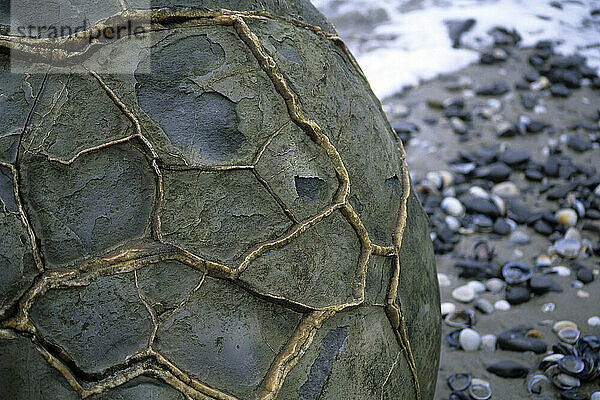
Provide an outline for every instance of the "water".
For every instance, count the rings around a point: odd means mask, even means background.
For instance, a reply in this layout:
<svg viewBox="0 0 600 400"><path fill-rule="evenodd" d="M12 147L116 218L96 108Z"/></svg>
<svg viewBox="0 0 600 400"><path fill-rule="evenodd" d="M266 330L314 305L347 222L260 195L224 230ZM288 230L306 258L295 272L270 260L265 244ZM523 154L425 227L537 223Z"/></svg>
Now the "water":
<svg viewBox="0 0 600 400"><path fill-rule="evenodd" d="M491 42L488 31L495 26L516 29L523 38L521 45L532 45L543 38L559 42L556 50L564 54L579 53L588 57L588 65L600 68L600 15L592 16L589 11L600 8L600 0L579 1L575 0L401 0L312 0L315 5L329 18L358 60L361 67L367 76L375 93L381 98L393 95L407 86L415 85L424 80L433 78L441 73L456 71L479 59L479 54L476 50ZM445 21L474 18L477 24L463 36L462 42L465 48L453 49ZM562 9L552 6L551 3L559 5Z"/></svg>

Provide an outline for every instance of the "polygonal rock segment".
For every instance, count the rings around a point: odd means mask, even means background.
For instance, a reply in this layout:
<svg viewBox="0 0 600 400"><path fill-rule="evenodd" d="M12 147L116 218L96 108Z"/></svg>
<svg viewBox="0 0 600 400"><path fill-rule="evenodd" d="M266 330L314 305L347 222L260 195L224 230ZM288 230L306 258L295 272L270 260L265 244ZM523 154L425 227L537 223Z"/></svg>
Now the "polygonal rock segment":
<svg viewBox="0 0 600 400"><path fill-rule="evenodd" d="M412 348L421 389L422 399L433 398L439 357L441 329L440 323L441 319L439 303L439 290L433 248L428 233L427 218L416 196L411 193L408 202L406 227L404 231L400 253L400 275L398 291L398 301L405 319L408 338ZM432 368L431 363L435 363L436 367Z"/></svg>
<svg viewBox="0 0 600 400"><path fill-rule="evenodd" d="M0 239L0 285L0 317L4 314L10 306L14 304L30 285L38 271L35 265L27 230L20 217L14 195L12 172L7 168L0 166Z"/></svg>
<svg viewBox="0 0 600 400"><path fill-rule="evenodd" d="M80 398L71 388L62 375L47 362L29 339L24 337L17 336L13 338L0 338L0 345L0 382L2 399L23 400L53 399L76 400Z"/></svg>
<svg viewBox="0 0 600 400"><path fill-rule="evenodd" d="M277 354L292 335L302 315L255 297L232 283L214 278L207 277L203 284L184 306L166 319L161 319L155 345L158 351L191 376L210 386L243 399L254 398L253 392L260 383Z"/></svg>
<svg viewBox="0 0 600 400"><path fill-rule="evenodd" d="M87 286L55 289L51 290L37 300L32 309L31 315L34 323L43 337L66 351L80 369L87 373L98 373L116 364L124 362L127 358L141 351L145 348L152 329L152 321L149 313L139 298L135 286L133 272L123 275L105 276L97 278Z"/></svg>
<svg viewBox="0 0 600 400"><path fill-rule="evenodd" d="M16 159L17 149L20 136L24 128L27 117L33 104L33 99L37 95L43 77L38 75L24 75L10 73L11 67L11 61L7 54L0 54L0 94L0 108L2 111L2 117L0 120L0 161L8 163L14 163Z"/></svg>
<svg viewBox="0 0 600 400"><path fill-rule="evenodd" d="M356 299L356 289L361 279L359 275L360 243L355 232L340 212L336 211L330 216L296 237L283 247L269 250L255 260L241 276L241 280L259 292L280 297L315 308L320 308L352 302Z"/></svg>
<svg viewBox="0 0 600 400"><path fill-rule="evenodd" d="M278 398L285 399L314 400L361 399L366 400L395 399L414 399L414 392L410 371L383 309L379 307L361 307L352 311L338 313L325 322L317 332L309 349L287 376Z"/></svg>
<svg viewBox="0 0 600 400"><path fill-rule="evenodd" d="M140 107L145 111L146 119L151 118L157 126L153 127L152 121L145 121L149 132L161 131L164 139L155 133L157 146L161 153L172 153L165 162L199 166L222 165L249 165L265 141L287 121L288 115L282 99L275 91L271 82L259 66L256 60L231 27L221 26L210 26L176 31L165 39L159 34L152 38L157 41L144 65L153 72L149 75L143 70L136 72L136 90ZM180 159L173 159L172 154L178 154Z"/></svg>
<svg viewBox="0 0 600 400"><path fill-rule="evenodd" d="M26 152L44 154L63 161L68 161L77 155L80 151L132 135L134 131L132 123L109 96L96 78L89 74L76 73L72 74L54 73L48 75L44 88L38 100L27 131L23 138L23 145Z"/></svg>
<svg viewBox="0 0 600 400"><path fill-rule="evenodd" d="M325 150L316 145L297 125L290 123L275 137L265 150L256 166L256 170L294 215L297 219L302 220L316 215L333 202L333 197L339 185L332 162L328 157Z"/></svg>
<svg viewBox="0 0 600 400"><path fill-rule="evenodd" d="M173 310L180 304L193 289L199 285L203 278L203 274L188 267L180 263L171 261L157 263L137 270L138 282L138 286L142 295L145 299L155 310L159 315L166 311Z"/></svg>
<svg viewBox="0 0 600 400"><path fill-rule="evenodd" d="M339 46L334 42L312 32L271 21L248 21L250 29L257 34L262 44L273 58L293 91L298 95L299 103L306 118L315 121L329 138L340 154L350 176L351 203L369 232L371 239L378 244L392 245L395 225L399 211L399 204L403 190L402 186L403 166L400 153L392 131L376 98Z"/></svg>
<svg viewBox="0 0 600 400"><path fill-rule="evenodd" d="M126 143L83 154L69 166L49 161L44 155L29 156L23 161L21 186L26 205L35 231L41 243L41 248L48 264L54 266L75 261L91 255L96 255L108 249L116 247L130 240L144 235L149 224L155 189L155 179L144 154L132 143Z"/></svg>
<svg viewBox="0 0 600 400"><path fill-rule="evenodd" d="M292 224L274 199L249 170L235 170L231 171L209 172L192 171L164 172L164 181L165 195L161 215L163 234L165 240L181 246L201 257L233 266L241 262L243 255L262 242L272 240L283 234Z"/></svg>
<svg viewBox="0 0 600 400"><path fill-rule="evenodd" d="M112 389L107 390L98 395L89 397L90 400L148 400L152 399L169 400L186 400L183 394L167 385L157 380L142 376L134 379L124 384Z"/></svg>
<svg viewBox="0 0 600 400"><path fill-rule="evenodd" d="M394 257L387 257L371 255L368 262L366 279L365 294L365 304L370 305L385 305L387 302L387 297L390 287L390 281L394 268Z"/></svg>

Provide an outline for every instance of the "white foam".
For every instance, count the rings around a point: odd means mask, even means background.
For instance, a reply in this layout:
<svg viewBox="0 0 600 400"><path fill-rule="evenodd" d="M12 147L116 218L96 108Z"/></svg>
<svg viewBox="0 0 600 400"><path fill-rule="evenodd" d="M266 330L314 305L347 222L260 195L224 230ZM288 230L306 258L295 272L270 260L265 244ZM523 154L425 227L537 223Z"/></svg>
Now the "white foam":
<svg viewBox="0 0 600 400"><path fill-rule="evenodd" d="M487 32L496 25L511 29L516 29L523 38L521 45L532 45L540 39L559 40L563 42L555 49L564 54L580 53L588 57L588 64L596 68L600 67L600 17L590 17L590 9L600 8L600 0L577 1L561 0L562 10L549 5L550 0L489 0L485 1L467 0L424 0L420 3L411 2L411 7L407 12L408 0L314 0L315 4L335 23L338 18L352 12L367 15L374 10L384 10L388 17L386 21L377 21L376 27L371 31L360 26L349 32L347 25L342 33L369 80L375 93L382 98L393 94L406 86L415 85L421 81L432 78L441 73L456 71L477 60L480 56L475 50L452 49L445 20L474 18L476 22L474 28L463 36L462 43L471 48L479 48L491 40Z"/></svg>

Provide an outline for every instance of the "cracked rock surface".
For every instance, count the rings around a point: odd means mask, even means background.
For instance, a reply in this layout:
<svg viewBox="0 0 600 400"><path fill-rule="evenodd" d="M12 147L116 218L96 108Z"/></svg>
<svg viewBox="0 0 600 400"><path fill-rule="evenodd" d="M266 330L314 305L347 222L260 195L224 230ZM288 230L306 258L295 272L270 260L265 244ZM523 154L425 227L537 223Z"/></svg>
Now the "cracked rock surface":
<svg viewBox="0 0 600 400"><path fill-rule="evenodd" d="M120 54L126 40L91 47L71 36L57 39L53 53L39 40L0 34L0 46L16 57L36 56L45 74L11 74L7 51L0 52L0 103L6 116L0 123L0 353L0 387L10 399L429 399L433 397L438 363L440 324L438 287L426 216L411 189L404 150L355 61L330 24L306 1L153 1L153 10L141 9L135 0L107 1L96 19L115 24L127 17L151 20L142 28L152 50L144 61L151 72L140 69L131 74L106 74L87 67L105 53ZM71 1L56 0L49 2L68 11ZM32 10L34 20L45 10ZM90 36L103 25L91 26Z"/></svg>

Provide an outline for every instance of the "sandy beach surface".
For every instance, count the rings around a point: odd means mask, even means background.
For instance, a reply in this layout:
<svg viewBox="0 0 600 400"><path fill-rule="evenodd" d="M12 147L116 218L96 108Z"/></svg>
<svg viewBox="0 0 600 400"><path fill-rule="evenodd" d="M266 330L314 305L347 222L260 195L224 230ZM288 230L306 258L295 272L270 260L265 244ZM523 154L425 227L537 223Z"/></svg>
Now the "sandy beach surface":
<svg viewBox="0 0 600 400"><path fill-rule="evenodd" d="M424 83L399 95L384 100L383 105L393 126L408 130L406 123L413 123L416 130L407 134L406 150L413 182L418 189L429 171L451 171L449 164L462 152L470 152L492 145L528 151L532 161L545 162L549 145L557 148L577 165L600 170L600 152L597 142L585 152L574 152L564 141L572 134L592 143L600 132L588 130L599 125L600 90L586 86L574 90L568 98L553 97L548 89L537 91L515 89L515 84L523 82L522 75L533 70L527 61L532 49L512 48L508 60L492 65L474 64L454 73ZM577 324L582 335L600 336L600 326L590 326L587 321L590 317L600 315L600 257L581 253L577 260L555 257L551 266L564 266L570 269L570 276L543 275L553 267L539 268L534 275L550 276L564 291L537 295L525 303L511 306L509 311L496 310L487 315L475 310L476 320L472 327L481 335L497 335L520 324L529 325L548 346L548 352L544 354L499 350L479 350L470 352L450 348L446 336L455 329L443 323L442 349L436 399L448 399L451 392L447 383L448 377L459 372L489 381L494 399L560 399L560 392L550 386L544 387L541 394L534 395L527 392L527 380L533 375L543 373L536 368L542 359L559 340L552 327L555 321L570 320ZM459 278L455 264L458 258L471 256L473 244L481 239L486 240L496 253L491 262L500 267L510 261L522 262L535 269L534 261L537 256L547 254L553 242L526 224L518 224L516 229L531 238L528 244L515 244L508 237L489 233L456 233L458 242L450 253L436 255L438 272L449 278L440 288L442 302L453 302L458 310L474 310L474 302L463 304L452 297L452 290L472 280ZM534 212L547 211L554 212L566 206L566 198L550 201L541 191L545 183L564 184L569 179L544 177L543 183L526 179L523 169L514 168L508 180L519 189L514 198ZM438 103L451 103L450 99L463 99L467 110L473 114L466 135L456 134ZM549 127L538 133L518 133L513 137L498 137L497 129L503 122L518 123L523 117L546 123ZM512 360L529 369L527 378L502 378L485 370L491 363ZM599 220L579 219L575 229L597 247ZM574 260L595 272L595 280L581 287L574 287L575 271L570 267ZM504 82L511 88L506 94L494 96L475 95L477 89L495 82ZM494 303L505 298L506 288L496 293L487 290L477 296ZM537 112L525 109L521 101L521 94L538 98ZM490 120L477 115L477 110L488 106L501 107ZM600 380L584 384L579 390L587 395L600 390ZM587 130L574 127L583 122L588 122ZM463 191L470 185L475 183L460 184ZM432 231L439 229L432 218ZM444 197L443 189L434 196ZM436 215L446 215L440 210L435 210ZM582 231L583 223L590 225Z"/></svg>

